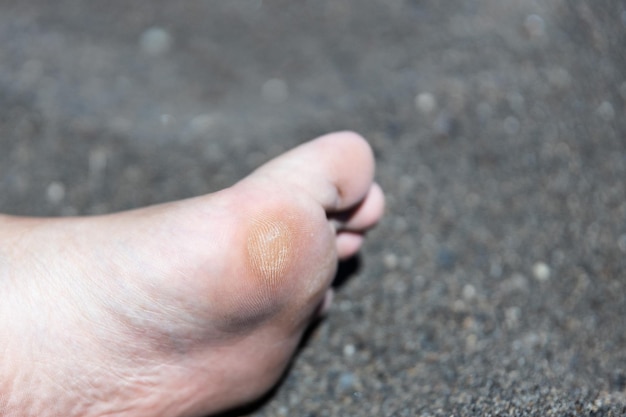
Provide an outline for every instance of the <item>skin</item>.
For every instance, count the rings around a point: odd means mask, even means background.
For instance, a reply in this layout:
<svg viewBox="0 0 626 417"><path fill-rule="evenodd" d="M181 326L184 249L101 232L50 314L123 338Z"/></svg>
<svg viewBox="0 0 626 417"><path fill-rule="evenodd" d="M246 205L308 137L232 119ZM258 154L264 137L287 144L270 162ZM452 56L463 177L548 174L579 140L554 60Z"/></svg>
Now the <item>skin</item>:
<svg viewBox="0 0 626 417"><path fill-rule="evenodd" d="M313 140L272 160L235 185L214 194L105 216L47 219L0 216L0 415L8 417L87 417L106 416L129 417L191 417L212 414L246 404L267 392L283 374L304 332L325 303L338 261L354 255L362 245L364 233L381 218L384 202L382 191L373 181L374 161L367 141L352 132L339 132Z"/></svg>

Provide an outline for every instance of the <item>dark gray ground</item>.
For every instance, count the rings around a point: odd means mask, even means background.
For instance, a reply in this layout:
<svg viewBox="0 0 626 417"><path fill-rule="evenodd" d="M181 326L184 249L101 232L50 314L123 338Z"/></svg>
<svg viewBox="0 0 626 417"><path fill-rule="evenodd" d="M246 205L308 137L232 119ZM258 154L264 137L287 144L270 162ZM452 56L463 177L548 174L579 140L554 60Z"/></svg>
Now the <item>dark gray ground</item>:
<svg viewBox="0 0 626 417"><path fill-rule="evenodd" d="M323 0L291 2L277 0L157 1L4 0L0 2L0 212L38 215L67 215L109 212L213 191L230 184L268 158L321 133L345 127L363 133L373 144L379 163L378 178L388 195L388 214L363 250L360 269L341 287L330 316L313 334L281 387L255 416L524 416L626 416L626 2L617 0L559 1L507 0Z"/></svg>

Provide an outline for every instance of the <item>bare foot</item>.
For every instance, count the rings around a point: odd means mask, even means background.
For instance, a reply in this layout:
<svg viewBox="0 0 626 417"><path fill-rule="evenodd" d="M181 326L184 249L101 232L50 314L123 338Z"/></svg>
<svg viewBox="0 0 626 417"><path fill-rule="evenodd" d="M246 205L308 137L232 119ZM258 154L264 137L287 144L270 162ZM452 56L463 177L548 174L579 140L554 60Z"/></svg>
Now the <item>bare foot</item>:
<svg viewBox="0 0 626 417"><path fill-rule="evenodd" d="M274 385L284 371L307 325L319 310L336 269L337 259L351 256L360 248L364 232L379 220L385 203L381 190L373 181L374 164L370 148L361 137L344 131L319 138L274 159L231 188L209 195L112 215L80 218L41 219L0 216L0 415L5 417L198 416L218 412L256 399Z"/></svg>

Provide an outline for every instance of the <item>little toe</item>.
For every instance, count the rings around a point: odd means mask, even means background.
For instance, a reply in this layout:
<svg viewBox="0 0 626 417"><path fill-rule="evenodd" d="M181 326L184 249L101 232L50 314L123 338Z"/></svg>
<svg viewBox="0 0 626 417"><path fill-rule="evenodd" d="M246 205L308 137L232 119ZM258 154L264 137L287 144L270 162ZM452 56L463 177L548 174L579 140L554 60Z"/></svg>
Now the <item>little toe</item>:
<svg viewBox="0 0 626 417"><path fill-rule="evenodd" d="M360 249L363 243L364 239L364 235L360 233L345 231L343 231L338 233L336 240L337 253L339 260L345 260L355 255Z"/></svg>

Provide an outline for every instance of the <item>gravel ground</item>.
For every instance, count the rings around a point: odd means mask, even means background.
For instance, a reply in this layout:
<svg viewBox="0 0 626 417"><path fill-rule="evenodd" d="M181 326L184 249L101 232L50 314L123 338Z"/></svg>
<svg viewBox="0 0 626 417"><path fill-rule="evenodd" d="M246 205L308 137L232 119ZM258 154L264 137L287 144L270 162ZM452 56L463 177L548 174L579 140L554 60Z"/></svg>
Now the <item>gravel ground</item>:
<svg viewBox="0 0 626 417"><path fill-rule="evenodd" d="M626 2L619 0L472 0L322 0L297 2L248 0L177 2L154 0L91 2L72 0L7 0L0 2L0 212L35 215L67 215L103 213L205 193L227 186L267 159L314 136L335 129L354 129L370 139L379 161L378 179L388 196L388 215L374 232L339 291L331 315L313 331L282 385L259 407L249 411L256 416L626 416Z"/></svg>

